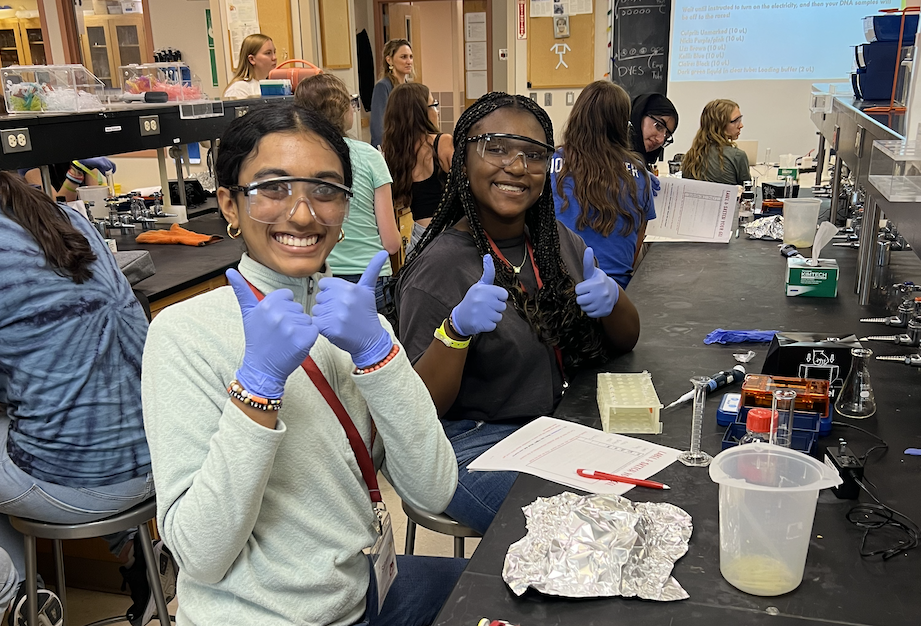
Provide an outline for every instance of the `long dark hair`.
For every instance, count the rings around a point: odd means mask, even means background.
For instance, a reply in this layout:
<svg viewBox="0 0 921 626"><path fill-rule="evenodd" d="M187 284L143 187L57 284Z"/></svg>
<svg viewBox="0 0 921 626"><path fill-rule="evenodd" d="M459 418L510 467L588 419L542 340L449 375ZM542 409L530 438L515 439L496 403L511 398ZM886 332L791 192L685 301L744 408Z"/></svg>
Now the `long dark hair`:
<svg viewBox="0 0 921 626"><path fill-rule="evenodd" d="M19 175L8 172L0 172L0 210L29 233L40 247L49 265L57 275L69 278L76 284L81 284L94 276L90 266L97 258L84 234L77 229L59 206L41 191L26 183Z"/></svg>
<svg viewBox="0 0 921 626"><path fill-rule="evenodd" d="M563 353L565 365L573 368L602 359L605 353L603 334L599 323L587 317L577 304L574 290L575 282L568 272L560 253L560 245L549 174L546 178L541 196L526 212L525 221L534 249L534 257L544 285L538 292L525 292L513 271L497 258L489 243L476 211L476 206L465 171L468 149L467 138L473 126L499 108L512 107L526 111L537 119L544 131L547 144L553 144L552 123L544 110L526 96L494 92L482 97L460 116L454 131L455 150L446 188L433 219L417 245L410 253L400 275L415 262L438 235L466 217L479 254L493 256L496 269L495 283L507 289L513 306L528 322L544 344L559 347Z"/></svg>
<svg viewBox="0 0 921 626"><path fill-rule="evenodd" d="M386 105L383 120L382 150L393 179L392 192L395 206L410 206L412 202L413 171L421 145L425 143L429 134L436 134L440 131L432 122L428 115L429 88L420 83L405 83L394 88Z"/></svg>
<svg viewBox="0 0 921 626"><path fill-rule="evenodd" d="M560 211L567 211L569 202L564 190L565 177L571 176L575 196L579 203L581 211L575 222L579 230L588 227L606 237L612 233L619 217L623 217L621 233L625 236L637 229L641 220L635 177L629 168L634 168L645 176L645 166L631 148L629 135L630 99L625 90L611 81L601 80L589 84L581 93L575 103L563 133L563 165L557 176L557 192L564 199ZM628 196L633 209L623 206Z"/></svg>
<svg viewBox="0 0 921 626"><path fill-rule="evenodd" d="M339 158L343 170L345 186L352 187L352 170L349 158L348 146L336 128L319 113L303 108L291 102L267 103L252 109L249 113L232 121L222 137L216 167L217 182L219 186L226 187L238 184L239 174L245 160L257 150L258 143L264 136L274 133L314 133L327 142Z"/></svg>

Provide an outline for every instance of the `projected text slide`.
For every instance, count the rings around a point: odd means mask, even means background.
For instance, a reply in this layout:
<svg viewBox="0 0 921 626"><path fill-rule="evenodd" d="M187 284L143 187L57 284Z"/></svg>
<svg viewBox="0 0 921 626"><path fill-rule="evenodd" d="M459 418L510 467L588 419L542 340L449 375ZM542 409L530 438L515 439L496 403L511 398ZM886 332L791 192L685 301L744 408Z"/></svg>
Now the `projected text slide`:
<svg viewBox="0 0 921 626"><path fill-rule="evenodd" d="M671 33L669 75L670 81L701 81L787 79L846 79L854 62L853 46L864 43L863 17L876 14L881 9L896 6L894 0L824 0L780 1L738 0L733 2L689 0L675 0Z"/></svg>

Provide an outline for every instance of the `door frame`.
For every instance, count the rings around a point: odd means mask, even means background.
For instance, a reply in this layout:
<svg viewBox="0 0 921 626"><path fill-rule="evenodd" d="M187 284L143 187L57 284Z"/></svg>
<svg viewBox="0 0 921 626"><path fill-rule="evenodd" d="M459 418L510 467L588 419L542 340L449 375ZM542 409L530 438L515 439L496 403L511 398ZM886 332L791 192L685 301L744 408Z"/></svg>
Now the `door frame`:
<svg viewBox="0 0 921 626"><path fill-rule="evenodd" d="M374 18L375 40L379 48L373 51L375 72L375 81L377 83L380 59L376 56L381 53L385 42L383 38L382 5L404 3L444 1L445 0L374 0ZM493 61L491 52L492 48L492 13L493 5L492 0L485 0L486 4L487 54L487 87L490 92L493 88ZM466 97L466 72L464 72L462 81ZM459 25L461 32L462 42L463 40L464 27L463 22ZM462 5L465 0L460 0Z"/></svg>

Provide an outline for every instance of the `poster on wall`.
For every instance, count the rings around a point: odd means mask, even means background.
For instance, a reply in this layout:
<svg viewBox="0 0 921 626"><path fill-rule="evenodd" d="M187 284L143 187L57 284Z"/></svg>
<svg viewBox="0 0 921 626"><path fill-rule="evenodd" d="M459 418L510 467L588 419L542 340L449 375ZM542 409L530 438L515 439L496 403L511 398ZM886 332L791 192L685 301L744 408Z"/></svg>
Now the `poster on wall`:
<svg viewBox="0 0 921 626"><path fill-rule="evenodd" d="M228 0L226 4L231 56L233 68L237 68L239 64L239 54L242 43L246 36L260 32L257 9L255 0Z"/></svg>

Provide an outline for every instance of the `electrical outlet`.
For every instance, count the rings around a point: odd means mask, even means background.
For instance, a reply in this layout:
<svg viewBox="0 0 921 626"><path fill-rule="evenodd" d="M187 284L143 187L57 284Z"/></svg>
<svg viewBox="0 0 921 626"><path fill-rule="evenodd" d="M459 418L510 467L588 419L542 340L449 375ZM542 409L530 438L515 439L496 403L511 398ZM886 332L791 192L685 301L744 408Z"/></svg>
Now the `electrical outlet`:
<svg viewBox="0 0 921 626"><path fill-rule="evenodd" d="M571 92L566 92L566 105L571 107L574 103L574 92L569 91Z"/></svg>
<svg viewBox="0 0 921 626"><path fill-rule="evenodd" d="M535 92L530 92L529 94L529 98L533 100L535 102L537 102L537 93Z"/></svg>
<svg viewBox="0 0 921 626"><path fill-rule="evenodd" d="M152 115L148 116L139 116L140 130L140 135L145 136L160 135L160 127L158 115Z"/></svg>
<svg viewBox="0 0 921 626"><path fill-rule="evenodd" d="M0 141L2 141L2 150L4 154L24 152L32 150L32 145L28 128L20 128L18 129L8 129L0 130Z"/></svg>
<svg viewBox="0 0 921 626"><path fill-rule="evenodd" d="M552 106L552 93L549 93L549 92L544 94L544 106L547 107Z"/></svg>

